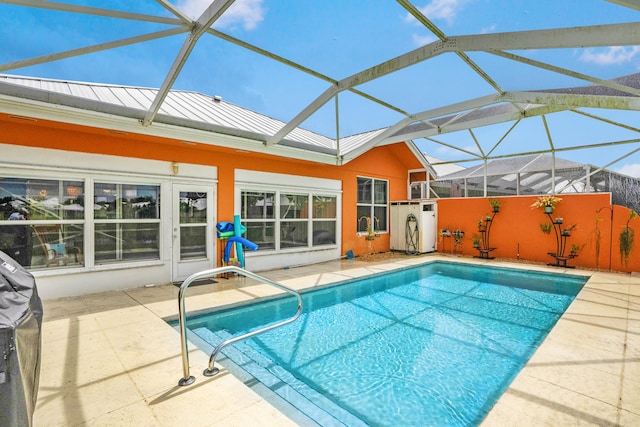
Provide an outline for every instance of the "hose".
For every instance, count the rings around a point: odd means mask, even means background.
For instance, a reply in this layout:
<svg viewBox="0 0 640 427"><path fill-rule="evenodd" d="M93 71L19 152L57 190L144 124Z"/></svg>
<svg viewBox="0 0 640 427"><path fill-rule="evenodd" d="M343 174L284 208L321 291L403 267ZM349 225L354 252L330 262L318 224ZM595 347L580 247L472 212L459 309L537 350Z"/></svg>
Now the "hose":
<svg viewBox="0 0 640 427"><path fill-rule="evenodd" d="M406 245L405 250L407 254L414 255L419 254L418 241L419 243L419 227L417 219L414 214L409 214L406 219L405 232L405 237Z"/></svg>

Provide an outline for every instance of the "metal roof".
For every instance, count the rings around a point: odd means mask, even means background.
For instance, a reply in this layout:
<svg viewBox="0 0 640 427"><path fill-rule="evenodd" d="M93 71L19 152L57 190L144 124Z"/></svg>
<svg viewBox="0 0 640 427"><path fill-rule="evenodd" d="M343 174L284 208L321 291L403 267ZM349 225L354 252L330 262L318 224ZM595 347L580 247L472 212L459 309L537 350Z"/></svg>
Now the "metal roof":
<svg viewBox="0 0 640 427"><path fill-rule="evenodd" d="M446 191L456 184L466 192L471 192L477 195L487 190L491 195L514 195L591 192L612 192L612 203L621 205L637 211L640 207L640 178L635 178L591 165L579 163L546 154L537 154L494 160L484 165L477 165L442 176L430 182L434 192L441 197L447 197Z"/></svg>
<svg viewBox="0 0 640 427"><path fill-rule="evenodd" d="M435 172L436 173L435 177L438 178L461 171L466 170L464 167L456 164L444 162L442 160L429 155L427 153L423 153L423 154Z"/></svg>
<svg viewBox="0 0 640 427"><path fill-rule="evenodd" d="M553 158L551 155L540 154L536 155L529 155L491 161L486 164L486 176L500 176L519 173L548 172L555 166L556 171L564 169L583 169L588 166L583 164L560 158ZM448 180L466 178L482 178L485 174L485 165L478 165L467 168L445 175L440 176L437 178Z"/></svg>
<svg viewBox="0 0 640 427"><path fill-rule="evenodd" d="M74 105L68 98L57 98L57 102L62 105L73 105L96 111L105 111L141 119L157 94L158 89L67 81L9 75L0 75L0 88L0 92L26 98L38 99L37 92L42 96L46 94L58 94L76 98ZM158 112L158 122L170 122L169 118L203 124L235 131L240 135L244 132L252 134L254 138L264 140L278 130L285 123L230 103L216 96L210 96L195 92L172 90L168 94ZM298 128L291 132L288 139L294 143L332 152L336 149L335 141L304 129ZM20 87L32 89L31 91L21 90ZM118 110L109 107L120 107ZM85 100L84 104L77 103ZM109 105L101 109L104 104ZM15 85L13 89L9 85Z"/></svg>

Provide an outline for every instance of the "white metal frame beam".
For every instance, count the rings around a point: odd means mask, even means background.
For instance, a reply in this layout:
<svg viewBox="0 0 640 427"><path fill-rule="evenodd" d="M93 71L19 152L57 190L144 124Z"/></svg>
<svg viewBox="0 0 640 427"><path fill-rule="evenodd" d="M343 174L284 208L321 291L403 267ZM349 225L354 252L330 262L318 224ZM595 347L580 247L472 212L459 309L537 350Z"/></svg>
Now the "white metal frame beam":
<svg viewBox="0 0 640 427"><path fill-rule="evenodd" d="M143 126L149 126L153 121L169 91L183 67L196 44L199 39L214 22L233 4L235 0L214 0L209 6L193 24L189 36L185 41L182 46L150 107L142 121Z"/></svg>
<svg viewBox="0 0 640 427"><path fill-rule="evenodd" d="M0 64L0 72L31 66L54 61L83 55L97 52L144 42L161 38L168 37L183 33L189 30L181 27L155 32L99 44L42 56L16 61L10 63Z"/></svg>
<svg viewBox="0 0 640 427"><path fill-rule="evenodd" d="M406 133L401 131L390 135L383 133L369 143L376 145L392 143L407 139L416 139L483 126L516 120L526 117L530 117L577 108L603 108L640 111L640 98L636 97L616 96L600 96L546 92L508 92L500 96L482 97L473 102L458 104L462 106L482 103L486 106L503 102L509 102L521 105L530 105L526 110L486 116L480 119L455 121L439 127L414 131L408 126ZM440 113L443 109L434 109L412 117L423 120L441 117ZM495 102L485 102L491 99Z"/></svg>

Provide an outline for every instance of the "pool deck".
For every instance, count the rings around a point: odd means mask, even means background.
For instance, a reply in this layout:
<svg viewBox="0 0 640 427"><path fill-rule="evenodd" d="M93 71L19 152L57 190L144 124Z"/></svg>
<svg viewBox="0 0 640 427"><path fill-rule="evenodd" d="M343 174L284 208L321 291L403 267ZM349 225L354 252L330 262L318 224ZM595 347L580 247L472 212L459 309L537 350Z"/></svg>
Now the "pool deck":
<svg viewBox="0 0 640 427"><path fill-rule="evenodd" d="M177 315L178 287L167 285L44 301L44 318L42 334L42 366L37 406L34 416L34 426L244 426L248 425L285 426L296 424L223 368L217 376L206 377L201 374L208 362L208 356L190 344L190 373L196 377L195 383L186 387L176 385L182 374L179 334L163 320ZM314 287L439 259L591 276L589 281L534 355L484 420L481 426L640 426L640 275L635 275L560 269L529 264L511 263L435 255L426 255L375 262L343 260L302 267L257 273L262 276L296 289ZM236 278L218 280L217 284L192 286L187 293L186 307L189 312L272 294L273 288Z"/></svg>

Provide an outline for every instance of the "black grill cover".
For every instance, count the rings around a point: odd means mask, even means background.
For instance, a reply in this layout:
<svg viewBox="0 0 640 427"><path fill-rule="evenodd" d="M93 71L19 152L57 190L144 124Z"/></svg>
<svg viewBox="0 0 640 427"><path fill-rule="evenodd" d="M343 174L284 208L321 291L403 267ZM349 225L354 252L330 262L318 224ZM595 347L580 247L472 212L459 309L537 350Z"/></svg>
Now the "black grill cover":
<svg viewBox="0 0 640 427"><path fill-rule="evenodd" d="M11 257L0 251L0 427L31 426L36 403L39 380L41 352L42 303L37 293L34 277Z"/></svg>

